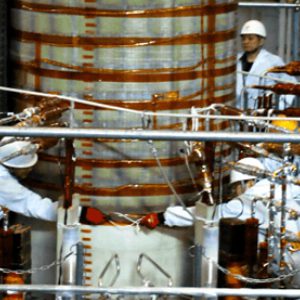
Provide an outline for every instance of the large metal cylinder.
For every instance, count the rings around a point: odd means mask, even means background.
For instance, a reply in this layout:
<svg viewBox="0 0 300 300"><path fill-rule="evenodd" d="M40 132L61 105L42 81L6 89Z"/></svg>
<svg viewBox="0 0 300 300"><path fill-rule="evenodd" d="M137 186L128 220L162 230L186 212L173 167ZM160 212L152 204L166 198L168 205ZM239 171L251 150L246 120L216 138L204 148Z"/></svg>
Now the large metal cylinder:
<svg viewBox="0 0 300 300"><path fill-rule="evenodd" d="M234 98L235 42L235 1L146 1L66 1L59 1L16 1L12 10L12 30L13 38L11 54L15 63L15 84L20 87L54 93L76 96L94 101L142 111L189 113L191 106L202 107L214 103L231 103ZM76 140L77 159L76 176L76 191L80 193L82 201L87 204L99 205L103 208L135 212L162 208L174 202L174 196L161 172L147 142L114 140ZM141 128L143 123L154 129L163 129L181 128L185 122L184 118L154 117L143 121L141 115L78 105L72 108L71 126L82 126L108 128ZM196 190L191 183L190 175L179 152L185 146L180 142L169 142L161 141L154 144L165 173L183 199L189 198ZM43 179L44 167L37 176ZM52 176L52 183L57 183L56 176Z"/></svg>
<svg viewBox="0 0 300 300"><path fill-rule="evenodd" d="M224 0L140 0L92 0L20 1L16 0L12 9L12 42L11 55L14 61L15 85L22 88L73 96L132 110L174 113L188 113L192 107L203 107L213 103L233 104L235 85L235 19L236 1ZM97 206L107 212L111 211L141 213L155 210L160 211L169 205L177 203L177 198L169 187L170 183L184 202L189 200L198 191L194 183L200 176L198 169L188 169L181 153L185 146L182 142L158 141L152 146L146 142L134 140L89 140L77 139L75 143L76 155L75 190L80 196L81 204ZM161 116L156 116L149 119L137 114L76 104L71 106L70 125L74 127L180 129L186 125L186 119ZM37 177L47 183L49 192L61 190L59 171L55 171L58 153L53 151L40 158L40 163L36 171ZM221 130L227 126L224 121L211 124ZM18 104L26 98L18 96ZM176 284L181 285L184 280L177 280ZM160 247L159 240L156 246Z"/></svg>

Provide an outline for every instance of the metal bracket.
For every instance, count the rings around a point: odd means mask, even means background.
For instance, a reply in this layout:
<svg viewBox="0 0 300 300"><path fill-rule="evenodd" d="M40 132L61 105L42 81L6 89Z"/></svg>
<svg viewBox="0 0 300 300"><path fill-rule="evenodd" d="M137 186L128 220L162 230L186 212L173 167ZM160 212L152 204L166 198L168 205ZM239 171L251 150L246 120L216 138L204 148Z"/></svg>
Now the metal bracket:
<svg viewBox="0 0 300 300"><path fill-rule="evenodd" d="M119 277L120 271L120 265L119 256L116 254L114 254L107 263L104 268L100 274L98 278L98 287L103 287L103 278L107 271L109 267L113 262L114 260L116 267L116 273L111 282L109 286L110 287L112 287L115 283L118 277Z"/></svg>
<svg viewBox="0 0 300 300"><path fill-rule="evenodd" d="M137 271L139 275L143 282L144 286L149 287L153 287L154 285L153 283L144 276L141 269L142 269L142 264L143 258L147 259L150 263L168 279L168 283L167 286L170 287L173 285L173 281L171 277L167 272L145 253L141 253L138 260L137 267Z"/></svg>

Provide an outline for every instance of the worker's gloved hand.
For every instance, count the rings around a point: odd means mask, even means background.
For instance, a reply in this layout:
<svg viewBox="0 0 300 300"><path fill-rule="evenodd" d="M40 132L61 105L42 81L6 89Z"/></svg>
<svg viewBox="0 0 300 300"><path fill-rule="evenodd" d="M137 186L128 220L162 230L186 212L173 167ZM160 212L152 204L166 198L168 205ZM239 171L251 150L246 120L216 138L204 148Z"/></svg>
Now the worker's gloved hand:
<svg viewBox="0 0 300 300"><path fill-rule="evenodd" d="M82 207L81 213L80 216L80 220L79 220L81 224L94 225L100 225L105 223L108 219L108 217L100 210L96 208L92 207Z"/></svg>
<svg viewBox="0 0 300 300"><path fill-rule="evenodd" d="M163 224L163 213L150 213L146 215L141 219L140 224L145 226L150 229L153 229L157 227L158 225Z"/></svg>

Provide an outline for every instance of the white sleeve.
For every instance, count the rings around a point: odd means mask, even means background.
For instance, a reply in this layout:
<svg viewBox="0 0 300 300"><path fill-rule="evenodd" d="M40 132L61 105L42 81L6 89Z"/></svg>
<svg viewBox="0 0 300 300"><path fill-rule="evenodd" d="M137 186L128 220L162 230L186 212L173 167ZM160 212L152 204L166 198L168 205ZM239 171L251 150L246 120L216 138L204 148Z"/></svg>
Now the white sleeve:
<svg viewBox="0 0 300 300"><path fill-rule="evenodd" d="M216 216L218 219L223 218L229 218L240 217L244 212L245 214L244 206L242 200L238 199L233 199L229 201L230 202L219 204L217 207L217 212Z"/></svg>
<svg viewBox="0 0 300 300"><path fill-rule="evenodd" d="M296 98L296 96L294 95L280 95L279 98L279 109L282 110L283 110L289 107L293 106L294 102Z"/></svg>
<svg viewBox="0 0 300 300"><path fill-rule="evenodd" d="M186 211L182 206L169 206L164 213L164 216L165 220L164 224L170 227L175 226L184 227L188 226L192 226L194 222L193 217L195 214L195 207L188 207Z"/></svg>
<svg viewBox="0 0 300 300"><path fill-rule="evenodd" d="M270 196L270 192L271 184L269 180L267 179L262 179L252 187L243 194L247 197L265 198ZM291 184L287 184L287 188L286 191L287 195L287 199L296 199L300 198L300 186L298 185ZM282 198L282 189L281 185L276 183L275 186L275 191L274 196L275 200L281 200Z"/></svg>
<svg viewBox="0 0 300 300"><path fill-rule="evenodd" d="M0 172L0 205L6 207L10 210L24 215L30 217L32 217L50 221L55 221L57 217L57 210L58 202L52 202L52 200L48 198L43 198L39 195L30 190L21 184L5 169L1 165Z"/></svg>
<svg viewBox="0 0 300 300"><path fill-rule="evenodd" d="M219 218L238 218L244 220L252 217L252 205L254 209L254 213L253 217L258 218L261 228L264 228L268 226L268 219L269 221L268 211L267 207L260 201L253 202L255 197L248 197L242 194L240 197L232 200L227 203L222 204L218 205L217 216Z"/></svg>
<svg viewBox="0 0 300 300"><path fill-rule="evenodd" d="M296 96L294 95L280 95L279 98L279 109L282 110L289 107L293 106ZM290 75L285 73L270 73L270 76L279 78L279 79L291 82L296 84L297 82L297 81L296 77ZM273 64L275 65L273 66L281 66L285 65L284 61L279 57L277 62Z"/></svg>

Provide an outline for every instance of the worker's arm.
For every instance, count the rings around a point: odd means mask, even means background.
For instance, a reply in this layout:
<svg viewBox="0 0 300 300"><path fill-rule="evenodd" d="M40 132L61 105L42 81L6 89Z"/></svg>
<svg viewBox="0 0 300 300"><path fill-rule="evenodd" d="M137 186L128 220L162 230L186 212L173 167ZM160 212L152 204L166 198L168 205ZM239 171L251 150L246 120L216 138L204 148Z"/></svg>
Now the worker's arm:
<svg viewBox="0 0 300 300"><path fill-rule="evenodd" d="M175 226L179 227L183 227L192 226L194 222L195 206L190 207L186 208L186 209L181 206L170 206L164 211L166 212L154 213L150 213L144 216L141 220L140 224L145 226L151 229L153 229L159 225L165 225L171 227Z"/></svg>
<svg viewBox="0 0 300 300"><path fill-rule="evenodd" d="M38 194L32 191L19 183L17 179L13 177L5 167L0 166L0 183L1 187L0 192L0 205L6 207L10 210L24 215L30 217L32 217L50 221L56 221L57 215L57 210L58 202L54 202L48 198L43 198Z"/></svg>

